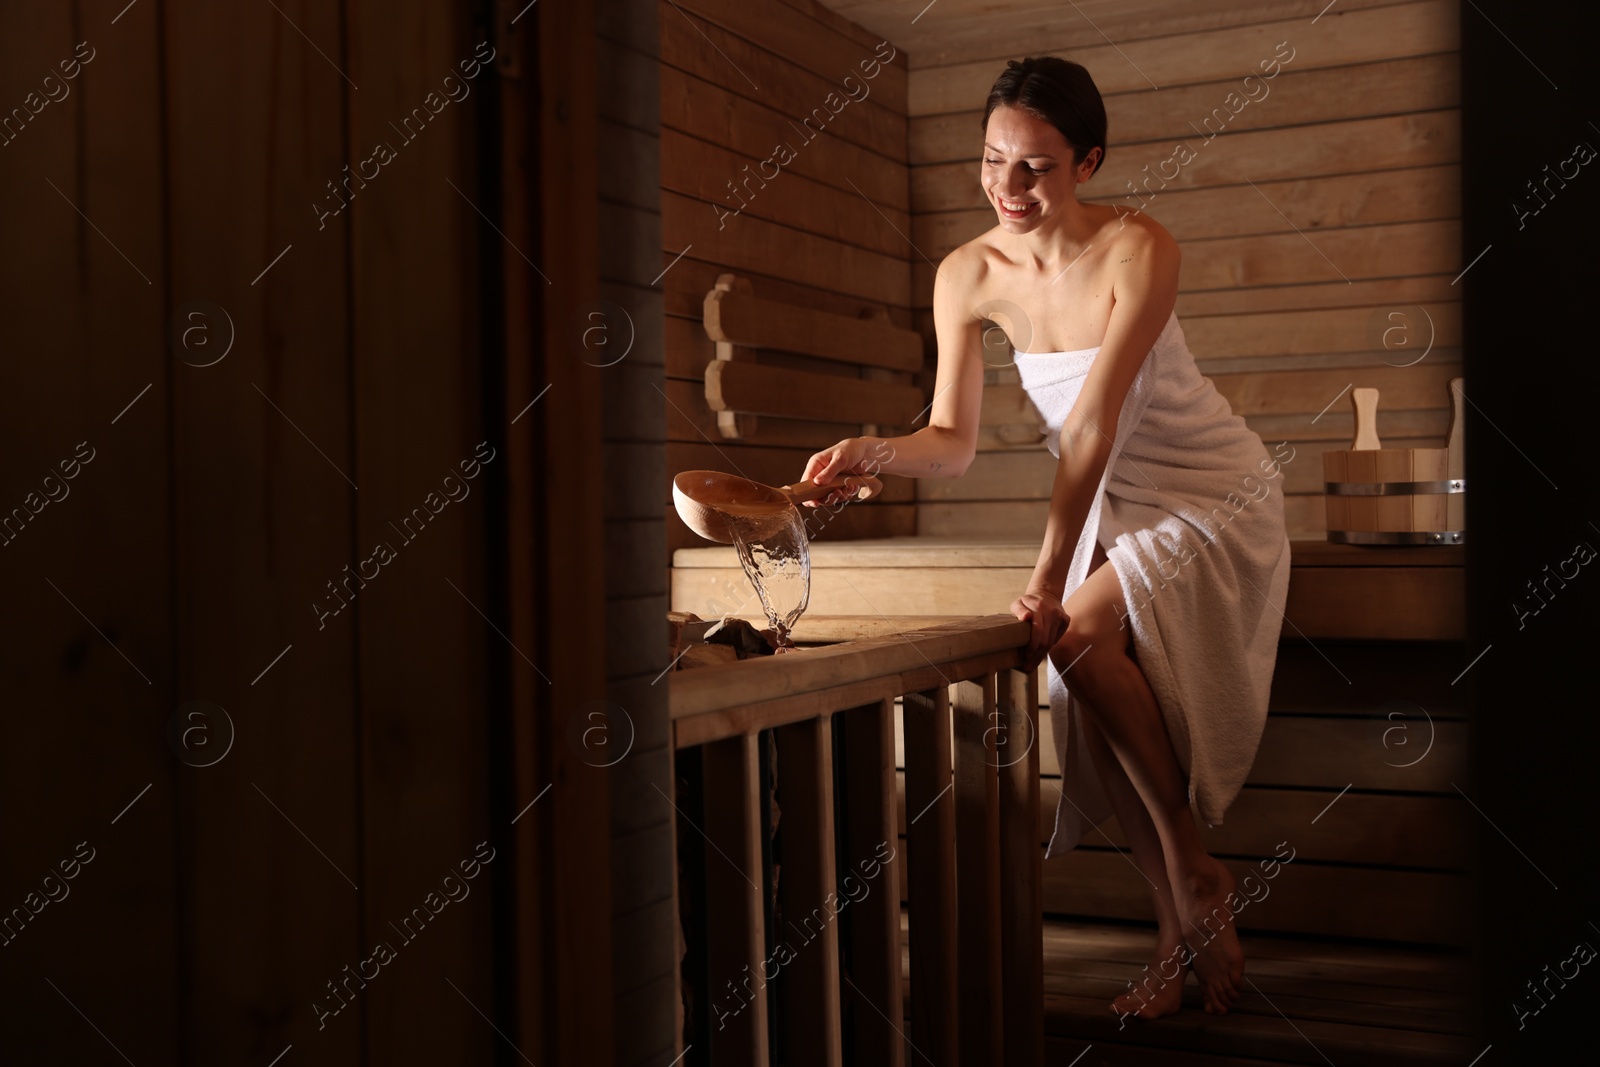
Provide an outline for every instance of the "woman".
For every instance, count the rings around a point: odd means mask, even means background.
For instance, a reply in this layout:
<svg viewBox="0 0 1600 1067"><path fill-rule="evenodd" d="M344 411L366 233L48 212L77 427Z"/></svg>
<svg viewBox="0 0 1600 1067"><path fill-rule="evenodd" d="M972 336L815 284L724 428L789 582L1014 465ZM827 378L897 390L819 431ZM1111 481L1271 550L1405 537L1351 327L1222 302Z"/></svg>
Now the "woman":
<svg viewBox="0 0 1600 1067"><path fill-rule="evenodd" d="M1196 368L1174 314L1181 255L1169 231L1137 210L1080 202L1076 193L1105 160L1106 120L1101 96L1083 66L1051 56L1012 61L993 86L985 108L981 184L998 223L947 256L937 271L933 303L939 358L929 426L901 438L850 438L810 458L804 477L825 484L845 474L960 477L974 458L978 434L986 321L999 321L1009 335L1022 384L1048 425L1047 445L1058 461L1041 551L1031 580L1010 609L1033 626L1026 658L1031 669L1048 654L1052 721L1064 776L1050 856L1115 812L1152 894L1159 936L1147 974L1111 1005L1120 1016L1156 1017L1179 1010L1185 966L1197 976L1207 1012L1225 1013L1243 989L1243 958L1232 919L1239 906L1232 877L1201 845L1190 802L1214 825L1237 794L1260 742L1290 562L1281 495L1270 492L1279 464Z"/></svg>

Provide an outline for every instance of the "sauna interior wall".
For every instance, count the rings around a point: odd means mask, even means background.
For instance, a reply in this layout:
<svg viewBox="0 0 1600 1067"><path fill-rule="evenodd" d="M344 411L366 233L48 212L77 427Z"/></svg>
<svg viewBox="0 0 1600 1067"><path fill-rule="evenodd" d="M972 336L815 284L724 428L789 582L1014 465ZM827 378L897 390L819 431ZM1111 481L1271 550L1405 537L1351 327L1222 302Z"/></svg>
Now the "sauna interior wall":
<svg viewBox="0 0 1600 1067"><path fill-rule="evenodd" d="M614 991L613 1064L669 1063L678 1054L677 931L670 739L664 685L652 685L669 663L664 640L640 640L640 635L661 635L667 606L667 574L662 565L666 532L657 489L665 478L661 291L649 283L660 270L661 194L658 181L660 130L658 5L601 0L596 5L597 164L601 315L577 322L585 338L583 357L601 378L605 459L606 652L607 698L627 715L603 719L608 741L632 730L627 756L604 768L611 790L611 968ZM615 353L631 335L632 343L620 360Z"/></svg>
<svg viewBox="0 0 1600 1067"><path fill-rule="evenodd" d="M483 221L450 187L480 196L475 116L481 93L440 113L409 143L388 130L484 39L466 3L295 4L292 25L271 4L7 4L0 12L0 88L19 102L45 69L86 40L95 53L71 88L2 150L0 188L11 207L0 265L8 346L0 436L9 494L87 441L94 460L6 552L0 595L11 608L6 634L9 729L0 753L0 807L8 910L81 839L95 854L65 896L7 946L0 991L0 1062L99 1062L116 1050L130 1063L266 1063L281 1053L339 1063L489 1062L500 1039L440 978L478 1005L496 1004L491 893L475 893L447 911L362 993L359 1008L319 1022L312 1004L486 836L500 842L503 819L489 810L491 695L481 605L491 604L482 492L450 505L410 544L391 530L484 440L480 303ZM181 763L167 743L167 722L190 699L225 709L236 731L226 757L205 768ZM193 366L167 340L178 309L200 298L226 310L238 341L214 366ZM400 157L321 227L312 203L379 138L393 138ZM382 540L399 553L344 611L320 620L310 605ZM508 462L502 437L478 487Z"/></svg>
<svg viewBox="0 0 1600 1067"><path fill-rule="evenodd" d="M671 504L670 475L686 469L724 469L776 486L800 480L810 454L862 429L849 424L797 423L763 417L751 442L723 440L704 396L704 368L716 356L701 324L703 298L721 273L732 272L750 280L756 295L852 316L884 308L898 326L912 325L911 223L907 145L907 67L901 51L866 85L870 92L831 115L824 102L884 40L809 0L680 0L660 5L660 216L665 368L667 471L654 495L666 518L667 550L707 544L682 525ZM831 540L914 534L914 483L890 477L883 498L842 510L821 534ZM776 365L854 378L857 369L823 360L760 351L758 360ZM763 184L760 164L781 144L792 146L794 158ZM807 141L798 126L820 108L824 131Z"/></svg>
<svg viewBox="0 0 1600 1067"><path fill-rule="evenodd" d="M1460 322L1459 105L1457 4L1446 0L1342 5L1315 20L1301 11L1268 21L1190 29L1163 19L1109 28L1115 47L1070 11L1054 10L1005 34L948 35L908 46L912 240L933 262L994 224L978 185L981 106L990 84L1019 47L1065 55L1087 66L1106 98L1110 135L1106 163L1080 193L1088 201L1139 206L1176 236L1184 253L1176 311L1199 366L1272 450L1285 440L1294 451L1283 482L1291 539L1324 536L1321 452L1349 446L1352 427L1347 386L1380 389L1379 430L1386 447L1442 445L1448 427L1447 380L1460 373ZM1054 468L1013 367L988 370L980 454L962 480L917 482L917 533L1007 539L1034 537L1043 527ZM911 261L916 324L930 339L933 268L917 256ZM1276 78L1243 84L1263 60L1279 61ZM1194 159L1180 166L1179 144L1188 145Z"/></svg>

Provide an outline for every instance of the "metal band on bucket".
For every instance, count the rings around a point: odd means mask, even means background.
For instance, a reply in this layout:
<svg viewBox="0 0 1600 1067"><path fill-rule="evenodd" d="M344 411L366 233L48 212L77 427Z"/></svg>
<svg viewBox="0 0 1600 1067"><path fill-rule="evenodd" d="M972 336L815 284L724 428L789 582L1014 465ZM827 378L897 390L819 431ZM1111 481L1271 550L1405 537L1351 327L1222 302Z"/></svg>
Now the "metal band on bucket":
<svg viewBox="0 0 1600 1067"><path fill-rule="evenodd" d="M1465 531L1327 531L1329 542L1363 545L1444 545L1465 543Z"/></svg>
<svg viewBox="0 0 1600 1067"><path fill-rule="evenodd" d="M1445 480L1400 482L1325 482L1325 492L1329 495L1358 496L1421 495L1465 493L1465 479L1449 479Z"/></svg>

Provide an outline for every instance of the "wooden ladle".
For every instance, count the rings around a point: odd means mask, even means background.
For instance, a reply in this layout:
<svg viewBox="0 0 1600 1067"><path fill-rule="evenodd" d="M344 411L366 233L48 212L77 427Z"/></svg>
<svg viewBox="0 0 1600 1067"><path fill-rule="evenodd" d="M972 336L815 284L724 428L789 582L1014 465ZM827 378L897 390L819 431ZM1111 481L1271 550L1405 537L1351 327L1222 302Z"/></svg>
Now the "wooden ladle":
<svg viewBox="0 0 1600 1067"><path fill-rule="evenodd" d="M842 489L852 491L854 499L866 499L874 489L867 478L851 475L826 486L804 481L776 488L738 476L710 470L692 470L676 474L673 483L673 494L676 510L687 526L702 537L723 544L734 543L728 522L731 518L758 519L769 516L776 521L800 503L825 497Z"/></svg>

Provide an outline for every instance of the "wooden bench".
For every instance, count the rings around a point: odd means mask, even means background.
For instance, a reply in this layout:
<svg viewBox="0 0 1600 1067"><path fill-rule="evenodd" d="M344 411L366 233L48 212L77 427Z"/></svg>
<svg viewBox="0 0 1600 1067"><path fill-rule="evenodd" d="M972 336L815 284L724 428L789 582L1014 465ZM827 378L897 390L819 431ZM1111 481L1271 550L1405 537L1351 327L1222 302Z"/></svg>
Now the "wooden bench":
<svg viewBox="0 0 1600 1067"><path fill-rule="evenodd" d="M1275 843L1288 839L1298 852L1292 876L1281 880L1275 905L1253 921L1263 930L1459 945L1466 905L1469 828L1453 785L1466 774L1467 730L1462 687L1451 684L1468 660L1459 642L1465 624L1460 548L1374 548L1297 541L1292 547L1294 566L1267 728L1248 784L1221 827L1201 829L1210 851L1245 864L1272 855ZM825 615L979 615L1005 611L1032 571L1036 545L917 537L813 543L810 613ZM1123 919L1143 918L1147 906L1137 874L1112 850L1124 844L1113 821L1083 847L1046 866L1046 912ZM731 547L678 550L672 575L671 607L710 617L729 612L760 622L759 610ZM1046 796L1053 799L1059 774L1048 716L1041 716L1041 768ZM1378 907L1377 901L1428 900L1427 908ZM1040 840L1047 840L1054 804L1046 802ZM1036 689L1047 704L1048 683L1041 665Z"/></svg>
<svg viewBox="0 0 1600 1067"><path fill-rule="evenodd" d="M1309 1014L1295 1025L1321 1019L1320 1041L1350 1052L1385 1048L1392 1062L1421 1062L1458 1051L1466 1023L1457 997L1465 978L1473 813L1454 789L1466 775L1467 753L1465 611L1460 547L1380 548L1293 542L1294 566L1266 730L1248 783L1222 826L1201 830L1207 847L1241 877L1285 841L1296 851L1265 897L1240 914L1248 951L1277 959L1251 972L1274 1004L1286 997ZM1099 1043L1130 1039L1127 1031L1102 1031L1110 982L1136 978L1150 932L1120 925L1150 920L1148 893L1113 818L1074 851L1043 865L1047 939L1047 1032L1055 1036L1097 1034ZM813 582L810 611L829 615L982 614L1005 611L1032 571L1038 544L908 537L812 544ZM1228 1021L1203 1015L1136 1033L1175 1048L1254 1049L1261 1062L1295 1060L1279 1037L1299 1038L1254 990ZM708 616L728 611L758 620L732 548L679 549L672 574L671 607ZM1049 837L1059 774L1047 715L1040 715L1041 847ZM1072 946L1107 929L1123 929L1087 974ZM1431 988L1373 980L1390 962ZM1131 1062L1169 1062L1142 1044ZM1048 693L1042 665L1036 687L1043 707ZM907 826L902 780L899 828ZM1200 1044L1171 1043L1179 1031ZM1380 1036L1390 1026L1405 1037Z"/></svg>

